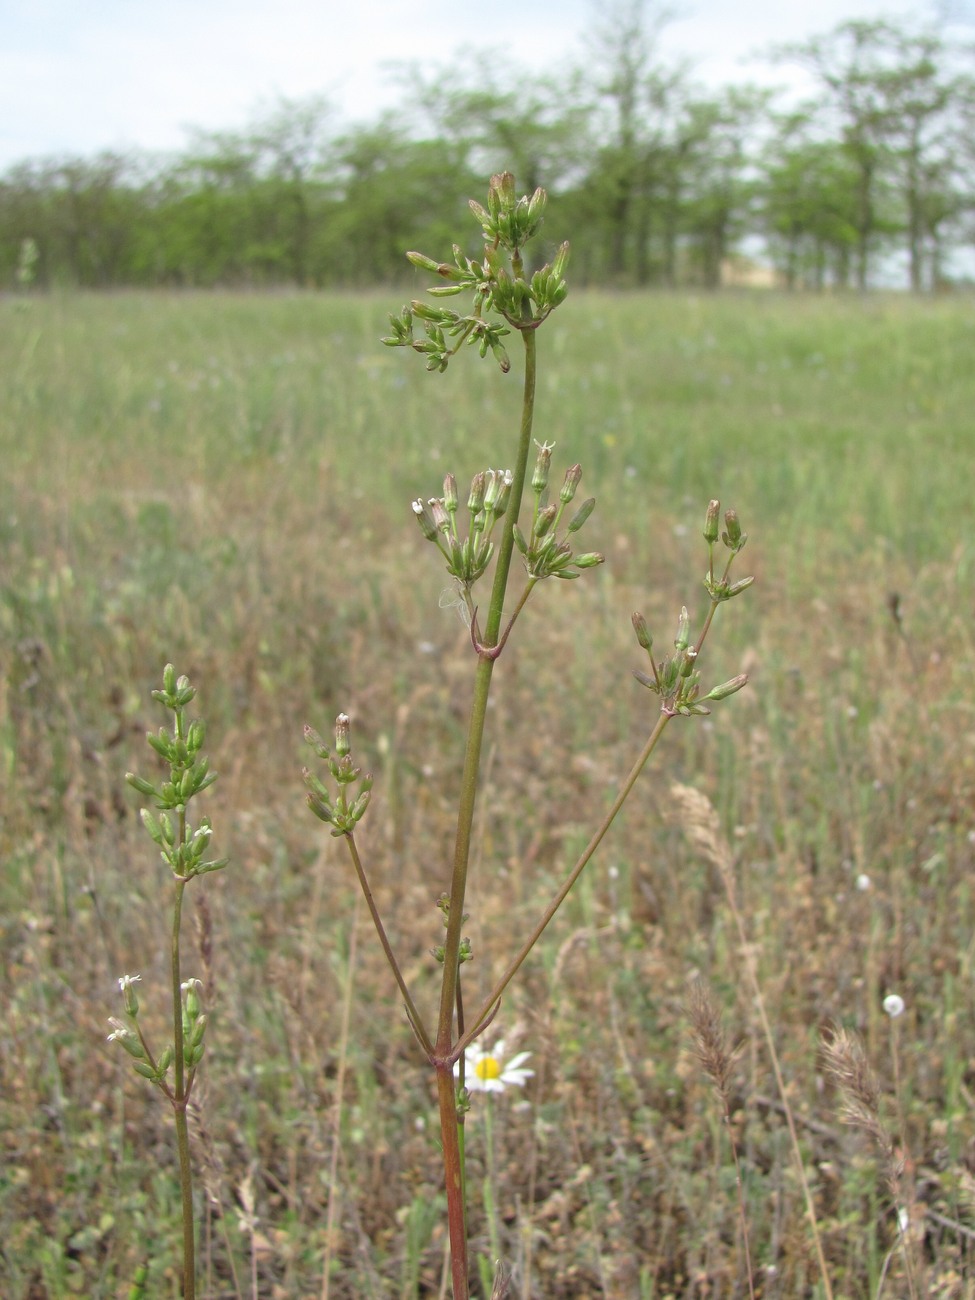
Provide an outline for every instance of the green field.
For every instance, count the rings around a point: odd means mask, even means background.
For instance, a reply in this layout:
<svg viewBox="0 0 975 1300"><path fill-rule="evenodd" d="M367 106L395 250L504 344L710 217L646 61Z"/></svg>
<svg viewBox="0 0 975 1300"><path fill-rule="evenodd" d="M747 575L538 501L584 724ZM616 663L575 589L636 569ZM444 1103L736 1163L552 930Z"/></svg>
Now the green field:
<svg viewBox="0 0 975 1300"><path fill-rule="evenodd" d="M720 1111L694 1054L685 1001L692 976L707 980L736 1044L732 1125L741 1154L756 1286L765 1298L823 1294L775 1079L719 875L675 813L675 781L708 794L734 856L738 895L793 1108L836 1297L909 1294L883 1162L866 1136L845 1124L818 1043L833 1023L860 1033L884 1091L885 1119L905 1151L924 1295L975 1296L975 608L975 302L971 299L606 296L577 294L541 332L537 437L556 442L553 467L579 460L598 507L583 536L608 562L576 582L541 586L497 669L468 906L475 961L465 972L471 1002L505 963L597 821L654 720L629 615L642 609L661 646L672 639L681 604L704 611L702 523L710 496L736 507L750 539L740 563L757 585L721 611L702 666L709 684L747 670L750 686L704 720L675 721L641 787L505 1002L496 1027L533 1056L531 1086L493 1107L497 1216L517 1298L747 1296L733 1163ZM169 1115L106 1036L121 972L141 972L145 1021L165 1015L167 881L123 773L156 774L144 736L165 720L148 696L168 659L197 684L218 784L203 798L229 869L190 889L186 968L194 970L193 895L212 905L211 1034L196 1129L204 1296L320 1297L328 1258L331 1298L441 1296L444 1250L435 1095L360 905L343 847L304 808L302 727L349 713L377 784L360 843L420 1002L434 1005L438 971L428 952L443 931L433 902L445 887L473 657L458 613L439 604L447 575L415 525L409 502L513 456L520 406L520 377L462 355L442 377L377 342L400 296L124 295L0 300L0 680L2 998L0 1029L0 1294L8 1298L125 1297L138 1264L150 1265L149 1297L178 1296L179 1202ZM473 1254L488 1259L483 1111L467 1122ZM896 1022L881 1010L889 991L907 1002ZM338 1168L327 1239L332 1152Z"/></svg>

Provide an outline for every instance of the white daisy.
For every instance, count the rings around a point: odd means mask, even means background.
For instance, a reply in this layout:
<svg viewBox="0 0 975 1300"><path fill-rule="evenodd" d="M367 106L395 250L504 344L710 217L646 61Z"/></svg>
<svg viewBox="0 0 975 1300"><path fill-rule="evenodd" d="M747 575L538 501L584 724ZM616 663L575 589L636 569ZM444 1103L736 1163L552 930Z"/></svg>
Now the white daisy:
<svg viewBox="0 0 975 1300"><path fill-rule="evenodd" d="M535 1075L533 1070L524 1068L524 1063L532 1053L525 1051L516 1054L509 1059L505 1059L505 1044L503 1039L499 1039L491 1050L483 1050L475 1044L465 1049L465 1085L470 1092L481 1091L501 1093L511 1086L523 1087L529 1077ZM459 1061L454 1067L455 1074L459 1075Z"/></svg>

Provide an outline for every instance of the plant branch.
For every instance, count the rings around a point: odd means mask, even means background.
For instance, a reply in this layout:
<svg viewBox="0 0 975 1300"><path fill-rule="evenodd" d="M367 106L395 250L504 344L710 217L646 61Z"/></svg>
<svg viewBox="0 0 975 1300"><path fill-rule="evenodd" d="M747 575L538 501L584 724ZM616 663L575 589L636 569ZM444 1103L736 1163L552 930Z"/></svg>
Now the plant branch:
<svg viewBox="0 0 975 1300"><path fill-rule="evenodd" d="M662 711L647 741L623 783L612 805L575 864L518 953L473 1019L471 1029L460 1037L454 1049L455 1054L462 1052L482 1030L489 1016L496 1008L503 993L562 904L593 855L618 814L654 750L672 714Z"/></svg>
<svg viewBox="0 0 975 1300"><path fill-rule="evenodd" d="M431 1057L434 1053L434 1048L414 1002L391 947L368 880L358 852L353 832L347 832L344 837L346 841L363 895L368 907L379 939L402 996L411 1025L423 1050Z"/></svg>

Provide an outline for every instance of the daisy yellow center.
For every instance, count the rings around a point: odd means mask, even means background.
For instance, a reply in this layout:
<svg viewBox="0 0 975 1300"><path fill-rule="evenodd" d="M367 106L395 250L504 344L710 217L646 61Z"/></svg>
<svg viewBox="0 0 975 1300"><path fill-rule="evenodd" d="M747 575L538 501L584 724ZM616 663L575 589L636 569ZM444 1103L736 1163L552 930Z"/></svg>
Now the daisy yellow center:
<svg viewBox="0 0 975 1300"><path fill-rule="evenodd" d="M483 1058L476 1063L475 1068L475 1073L479 1079L486 1081L499 1078L501 1075L501 1067L499 1063L495 1058L489 1056Z"/></svg>

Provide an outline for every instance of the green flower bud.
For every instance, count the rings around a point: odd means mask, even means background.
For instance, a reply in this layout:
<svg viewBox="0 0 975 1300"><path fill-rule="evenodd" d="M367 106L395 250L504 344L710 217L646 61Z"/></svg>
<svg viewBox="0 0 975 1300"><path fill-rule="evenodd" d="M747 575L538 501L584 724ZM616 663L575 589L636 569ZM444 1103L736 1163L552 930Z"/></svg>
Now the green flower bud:
<svg viewBox="0 0 975 1300"><path fill-rule="evenodd" d="M720 500L712 499L709 503L707 510L703 537L712 546L717 540L719 533L719 524Z"/></svg>
<svg viewBox="0 0 975 1300"><path fill-rule="evenodd" d="M569 523L567 529L568 533L573 533L579 530L583 526L590 516L595 508L596 500L594 497L590 497L581 505Z"/></svg>
<svg viewBox="0 0 975 1300"><path fill-rule="evenodd" d="M591 567L595 567L605 562L605 557L599 553L585 553L575 557L573 563L580 569L586 569Z"/></svg>
<svg viewBox="0 0 975 1300"><path fill-rule="evenodd" d="M540 496L547 486L550 469L552 446L546 442L538 446L538 452L531 482L531 489L536 496Z"/></svg>
<svg viewBox="0 0 975 1300"><path fill-rule="evenodd" d="M536 539L541 539L548 533L558 513L558 509L554 503L549 505L539 512L536 518L533 530L533 534Z"/></svg>
<svg viewBox="0 0 975 1300"><path fill-rule="evenodd" d="M741 527L735 510L729 509L725 514L726 531L722 535L722 540L726 547L734 552L740 551L747 540L747 534L742 533Z"/></svg>
<svg viewBox="0 0 975 1300"><path fill-rule="evenodd" d="M748 682L748 674L739 674L731 679L709 691L703 698L707 700L718 701L726 698L743 688Z"/></svg>
<svg viewBox="0 0 975 1300"><path fill-rule="evenodd" d="M689 644L689 615L686 607L682 607L677 634L674 644L676 649L680 652L685 651Z"/></svg>
<svg viewBox="0 0 975 1300"><path fill-rule="evenodd" d="M202 985L199 979L193 978L183 982L181 986L184 996L185 1006L190 1017L194 1019L200 1015L201 1005L199 994Z"/></svg>
<svg viewBox="0 0 975 1300"><path fill-rule="evenodd" d="M454 514L458 508L458 493L456 479L452 473L448 473L444 479L444 494L443 499L445 508L449 514Z"/></svg>
<svg viewBox="0 0 975 1300"><path fill-rule="evenodd" d="M155 785L133 773L126 773L125 780L129 784L140 793L147 797L154 798L158 798L158 792Z"/></svg>
<svg viewBox="0 0 975 1300"><path fill-rule="evenodd" d="M147 733L147 742L165 761L169 762L174 756L174 751L172 739L164 729L160 729L159 734Z"/></svg>
<svg viewBox="0 0 975 1300"><path fill-rule="evenodd" d="M134 986L135 983L141 980L141 975L124 975L119 978L119 985L123 996L123 1000L126 1013L134 1018L138 1016L139 1006Z"/></svg>
<svg viewBox="0 0 975 1300"><path fill-rule="evenodd" d="M510 489L512 478L511 470L488 470L484 502L484 509L486 513L498 514L503 513L503 507L499 508L503 492L506 486Z"/></svg>
<svg viewBox="0 0 975 1300"><path fill-rule="evenodd" d="M140 816L144 826L151 839L162 848L165 847L165 843L162 830L160 824L148 809L144 808L140 810Z"/></svg>
<svg viewBox="0 0 975 1300"><path fill-rule="evenodd" d="M653 642L645 619L642 613L634 612L631 618L634 629L639 643L642 648L649 652L651 651Z"/></svg>
<svg viewBox="0 0 975 1300"><path fill-rule="evenodd" d="M336 718L335 729L335 742L336 754L342 759L350 753L350 718L343 713Z"/></svg>
<svg viewBox="0 0 975 1300"><path fill-rule="evenodd" d="M515 185L515 179L512 173L505 171L491 176L489 191L489 206L493 196L499 211L510 211L516 204Z"/></svg>
<svg viewBox="0 0 975 1300"><path fill-rule="evenodd" d="M320 759L328 759L330 751L320 735L310 725L305 724L303 731L304 742L313 748Z"/></svg>
<svg viewBox="0 0 975 1300"><path fill-rule="evenodd" d="M406 255L409 262L417 268L431 272L438 272L440 264L428 256L415 251L409 251Z"/></svg>
<svg viewBox="0 0 975 1300"><path fill-rule="evenodd" d="M468 503L468 510L475 515L481 512L484 504L485 482L485 472L478 471L472 479Z"/></svg>

